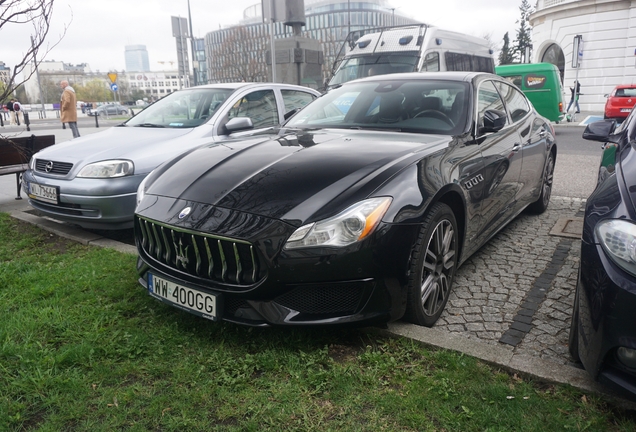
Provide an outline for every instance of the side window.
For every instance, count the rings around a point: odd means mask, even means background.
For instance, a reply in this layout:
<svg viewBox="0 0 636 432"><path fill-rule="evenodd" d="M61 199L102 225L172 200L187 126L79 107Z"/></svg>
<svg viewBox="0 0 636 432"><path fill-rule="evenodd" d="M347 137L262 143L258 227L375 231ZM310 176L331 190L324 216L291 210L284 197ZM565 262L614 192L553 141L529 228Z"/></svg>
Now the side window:
<svg viewBox="0 0 636 432"><path fill-rule="evenodd" d="M236 102L228 112L228 120L237 117L247 117L251 119L255 129L279 125L279 119L275 96L273 90L262 90L250 93Z"/></svg>
<svg viewBox="0 0 636 432"><path fill-rule="evenodd" d="M509 76L506 76L503 78L509 81L518 87L521 88L522 84L522 75L513 75Z"/></svg>
<svg viewBox="0 0 636 432"><path fill-rule="evenodd" d="M494 61L491 57L473 56L473 62L478 66L474 71L485 72L494 73Z"/></svg>
<svg viewBox="0 0 636 432"><path fill-rule="evenodd" d="M524 95L517 89L507 84L498 82L496 84L507 107L513 122L517 122L526 116L531 110L529 103Z"/></svg>
<svg viewBox="0 0 636 432"><path fill-rule="evenodd" d="M505 113L505 108L500 96L492 82L493 81L484 81L479 87L477 99L478 119L478 125L479 127L483 126L483 121L485 110L497 110ZM509 124L508 119L505 125Z"/></svg>
<svg viewBox="0 0 636 432"><path fill-rule="evenodd" d="M426 55L422 66L422 71L438 71L440 70L439 61L439 54L436 52L431 52Z"/></svg>
<svg viewBox="0 0 636 432"><path fill-rule="evenodd" d="M445 52L446 69L449 71L473 71L471 56L466 54L462 54L450 52Z"/></svg>
<svg viewBox="0 0 636 432"><path fill-rule="evenodd" d="M283 98L285 109L285 113L289 112L296 109L302 108L312 101L317 97L309 93L301 91L293 90L286 90L282 89L281 92Z"/></svg>

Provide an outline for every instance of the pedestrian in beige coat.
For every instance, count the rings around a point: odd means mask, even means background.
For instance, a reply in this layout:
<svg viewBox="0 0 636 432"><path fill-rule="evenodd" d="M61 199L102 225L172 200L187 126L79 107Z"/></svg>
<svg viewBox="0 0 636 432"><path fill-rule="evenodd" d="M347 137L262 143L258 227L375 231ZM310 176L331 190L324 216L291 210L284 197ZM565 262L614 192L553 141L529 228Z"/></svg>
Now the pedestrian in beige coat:
<svg viewBox="0 0 636 432"><path fill-rule="evenodd" d="M63 90L61 98L60 110L61 112L61 123L67 123L73 134L73 138L76 138L80 136L77 125L77 100L75 90L69 85L68 81L64 80L60 82L60 86Z"/></svg>

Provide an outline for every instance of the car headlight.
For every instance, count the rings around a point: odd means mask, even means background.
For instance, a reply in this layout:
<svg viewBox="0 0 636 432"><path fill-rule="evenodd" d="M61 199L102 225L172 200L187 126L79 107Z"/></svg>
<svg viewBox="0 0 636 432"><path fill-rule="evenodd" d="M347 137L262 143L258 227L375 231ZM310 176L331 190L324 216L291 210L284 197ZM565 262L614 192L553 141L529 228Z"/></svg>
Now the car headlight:
<svg viewBox="0 0 636 432"><path fill-rule="evenodd" d="M88 178L114 178L128 176L134 174L134 165L132 161L126 160L107 160L87 165L81 169L77 177Z"/></svg>
<svg viewBox="0 0 636 432"><path fill-rule="evenodd" d="M636 276L636 224L629 221L612 219L614 220L606 220L599 223L596 228L596 235L601 245L613 262L627 272Z"/></svg>
<svg viewBox="0 0 636 432"><path fill-rule="evenodd" d="M147 180L150 176L150 174L148 174L141 182L138 187L137 191L136 200L136 205L137 207L142 200L145 195L145 192Z"/></svg>
<svg viewBox="0 0 636 432"><path fill-rule="evenodd" d="M295 231L286 242L284 249L292 249L329 246L336 247L346 246L362 240L370 235L376 227L386 212L392 200L390 197L379 197L358 202L332 218L302 226Z"/></svg>

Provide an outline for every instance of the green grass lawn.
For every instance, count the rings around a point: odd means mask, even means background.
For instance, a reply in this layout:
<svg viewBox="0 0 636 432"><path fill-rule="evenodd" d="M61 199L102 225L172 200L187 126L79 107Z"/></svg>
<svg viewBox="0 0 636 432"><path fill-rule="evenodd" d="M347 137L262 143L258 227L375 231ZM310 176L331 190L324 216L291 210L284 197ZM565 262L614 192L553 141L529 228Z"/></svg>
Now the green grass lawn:
<svg viewBox="0 0 636 432"><path fill-rule="evenodd" d="M135 257L110 250L76 244L0 214L0 430L85 431L259 431L263 430L424 431L636 431L635 413L618 409L599 396L587 395L569 387L541 384L501 371L467 356L447 351L427 349L407 339L385 339L363 329L250 328L208 321L164 305L148 296L136 280Z"/></svg>

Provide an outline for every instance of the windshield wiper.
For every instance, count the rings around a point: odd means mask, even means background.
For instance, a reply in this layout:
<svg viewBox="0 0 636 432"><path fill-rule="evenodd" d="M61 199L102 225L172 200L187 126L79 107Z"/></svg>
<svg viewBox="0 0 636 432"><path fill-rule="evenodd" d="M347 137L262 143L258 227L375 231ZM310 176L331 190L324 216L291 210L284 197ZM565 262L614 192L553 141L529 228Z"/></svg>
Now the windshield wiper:
<svg viewBox="0 0 636 432"><path fill-rule="evenodd" d="M401 132L404 130L401 128L393 128L381 127L377 127L363 126L365 127L359 126L351 126L347 129L362 130L380 131L397 132Z"/></svg>
<svg viewBox="0 0 636 432"><path fill-rule="evenodd" d="M166 126L150 123L141 123L134 126L137 127L141 127L158 128L163 128Z"/></svg>

